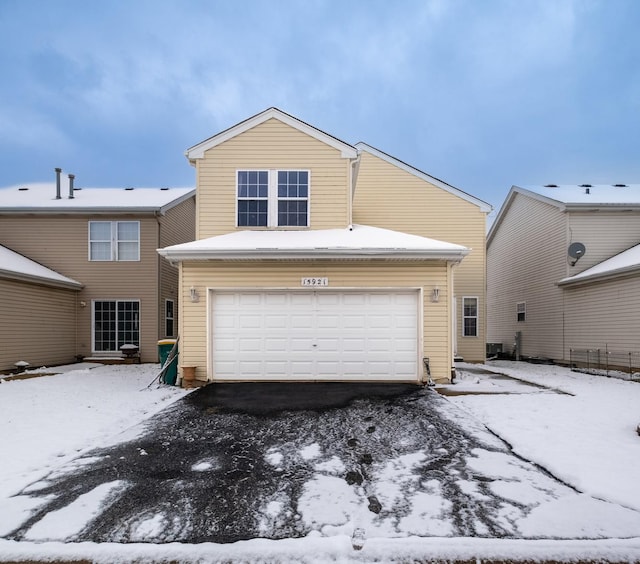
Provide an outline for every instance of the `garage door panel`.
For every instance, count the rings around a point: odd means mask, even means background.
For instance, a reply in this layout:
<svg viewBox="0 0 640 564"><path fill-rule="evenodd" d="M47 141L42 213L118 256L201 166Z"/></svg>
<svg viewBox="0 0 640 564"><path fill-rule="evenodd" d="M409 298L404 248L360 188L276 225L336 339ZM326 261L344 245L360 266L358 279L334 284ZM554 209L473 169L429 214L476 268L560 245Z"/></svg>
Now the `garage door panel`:
<svg viewBox="0 0 640 564"><path fill-rule="evenodd" d="M337 379L416 380L418 375L418 293L414 291L401 292L375 291L319 291L279 292L215 292L212 301L212 351L214 379Z"/></svg>

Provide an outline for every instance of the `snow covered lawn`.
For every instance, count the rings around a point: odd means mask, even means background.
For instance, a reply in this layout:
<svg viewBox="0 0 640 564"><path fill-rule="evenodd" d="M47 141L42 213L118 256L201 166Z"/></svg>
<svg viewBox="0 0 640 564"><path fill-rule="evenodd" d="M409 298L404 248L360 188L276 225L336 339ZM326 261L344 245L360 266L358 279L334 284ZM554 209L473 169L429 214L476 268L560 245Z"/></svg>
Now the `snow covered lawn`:
<svg viewBox="0 0 640 564"><path fill-rule="evenodd" d="M640 511L640 438L636 431L640 418L640 383L575 372L563 367L494 360L484 368L566 393L562 394L534 393L512 393L508 395L463 395L451 397L451 401L463 407L510 444L516 453L542 466L555 476L584 493ZM492 391L503 382L480 377L468 371L477 367L461 364L459 368L459 381L452 388L474 391Z"/></svg>
<svg viewBox="0 0 640 564"><path fill-rule="evenodd" d="M609 560L619 562L640 561L640 531L629 530L630 521L616 522L626 509L640 511L640 439L634 430L640 421L640 384L573 373L563 367L497 362L484 366L460 365L458 383L447 388L456 392L476 392L480 394L448 396L447 401L471 414L468 428L473 429L475 418L510 443L520 456L539 465L584 494L584 505L562 499L539 505L545 513L532 516L534 538L537 526L571 536L584 529L587 538L602 525L608 531L619 529L621 538L580 540L408 537L400 538L369 538L360 552L353 549L355 541L347 534L325 537L315 531L303 538L276 540L256 539L228 544L147 544L24 542L0 540L0 561L71 559L87 559L96 562L160 561L207 562L222 560L237 561L317 562L426 561L449 559ZM158 370L158 365L105 366L75 365L60 375L0 383L0 454L0 531L20 512L28 513L30 507L16 507L12 495L61 467L92 448L130 439L140 432L138 424L185 395L184 390L162 386L145 389ZM495 483L509 499L526 499L532 487L515 479ZM565 392L558 393L478 372L478 367ZM477 459L499 477L513 471L497 456L495 460ZM603 523L595 523L581 507L593 512L594 502L588 495L603 500L603 514L596 516ZM300 452L301 457L313 460L318 453L309 448ZM323 496L332 497L330 489L317 498L319 519ZM86 507L71 512L71 518L79 516ZM63 528L74 527L72 520L58 525ZM605 502L621 505L621 512ZM104 487L119 487L116 482Z"/></svg>

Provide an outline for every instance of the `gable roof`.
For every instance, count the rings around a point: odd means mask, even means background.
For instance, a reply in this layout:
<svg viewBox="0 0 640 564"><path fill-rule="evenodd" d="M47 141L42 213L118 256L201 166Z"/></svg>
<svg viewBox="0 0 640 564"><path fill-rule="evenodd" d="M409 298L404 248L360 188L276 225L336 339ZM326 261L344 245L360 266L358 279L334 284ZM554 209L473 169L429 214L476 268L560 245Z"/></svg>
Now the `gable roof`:
<svg viewBox="0 0 640 564"><path fill-rule="evenodd" d="M524 187L513 185L503 203L487 235L487 244L489 244L513 200L518 194L541 201L556 207L562 211L623 210L640 210L640 184L586 185L559 185L529 186Z"/></svg>
<svg viewBox="0 0 640 564"><path fill-rule="evenodd" d="M471 203L479 207L484 212L489 213L492 209L491 205L445 182L427 174L420 170L363 142L356 143L357 150L367 152L415 176Z"/></svg>
<svg viewBox="0 0 640 564"><path fill-rule="evenodd" d="M219 259L248 259L252 260L275 259L309 258L332 259L360 259L383 258L394 260L434 259L460 261L470 250L463 246L428 238L370 226L354 225L346 229L338 229L295 231L277 230L269 231L245 230L159 249L159 254L173 261Z"/></svg>
<svg viewBox="0 0 640 564"><path fill-rule="evenodd" d="M61 178L61 199L56 199L56 183L31 183L0 188L0 213L68 213L72 212L81 213L132 213L164 213L170 208L195 195L195 189L189 188L75 188L73 192L74 198L69 198L68 180Z"/></svg>
<svg viewBox="0 0 640 564"><path fill-rule="evenodd" d="M561 286L575 284L580 284L607 279L629 274L635 272L640 272L640 245L637 245L573 276L562 279L557 284Z"/></svg>
<svg viewBox="0 0 640 564"><path fill-rule="evenodd" d="M195 160L203 158L206 151L271 119L276 119L310 136L339 150L344 158L357 158L357 152L356 148L274 107L271 107L191 147L185 151L185 155L193 166Z"/></svg>
<svg viewBox="0 0 640 564"><path fill-rule="evenodd" d="M0 278L5 278L12 279L58 287L80 290L84 285L70 278L69 278L1 245L0 246Z"/></svg>

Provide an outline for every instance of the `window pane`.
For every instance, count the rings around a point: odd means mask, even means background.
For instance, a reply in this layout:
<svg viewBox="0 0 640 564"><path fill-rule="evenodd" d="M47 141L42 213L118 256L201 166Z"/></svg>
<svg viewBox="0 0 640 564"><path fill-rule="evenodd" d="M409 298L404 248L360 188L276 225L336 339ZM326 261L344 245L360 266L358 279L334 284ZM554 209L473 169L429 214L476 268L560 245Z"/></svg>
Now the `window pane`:
<svg viewBox="0 0 640 564"><path fill-rule="evenodd" d="M267 226L267 200L242 200L238 202L238 226Z"/></svg>
<svg viewBox="0 0 640 564"><path fill-rule="evenodd" d="M90 241L109 241L111 238L111 222L90 222L89 226L90 232Z"/></svg>
<svg viewBox="0 0 640 564"><path fill-rule="evenodd" d="M116 351L116 303L107 301L96 301L94 304L94 346L96 351L101 352L107 352Z"/></svg>
<svg viewBox="0 0 640 564"><path fill-rule="evenodd" d="M117 349L124 344L134 344L139 346L139 302L130 301L132 302L118 302L118 338Z"/></svg>
<svg viewBox="0 0 640 564"><path fill-rule="evenodd" d="M138 222L118 222L117 227L117 237L119 241L138 241Z"/></svg>
<svg viewBox="0 0 640 564"><path fill-rule="evenodd" d="M118 261L135 261L139 260L138 246L138 242L118 242Z"/></svg>
<svg viewBox="0 0 640 564"><path fill-rule="evenodd" d="M307 226L307 201L293 200L282 200L278 202L278 226Z"/></svg>
<svg viewBox="0 0 640 564"><path fill-rule="evenodd" d="M111 246L110 242L92 242L90 245L90 260L95 261L111 261Z"/></svg>

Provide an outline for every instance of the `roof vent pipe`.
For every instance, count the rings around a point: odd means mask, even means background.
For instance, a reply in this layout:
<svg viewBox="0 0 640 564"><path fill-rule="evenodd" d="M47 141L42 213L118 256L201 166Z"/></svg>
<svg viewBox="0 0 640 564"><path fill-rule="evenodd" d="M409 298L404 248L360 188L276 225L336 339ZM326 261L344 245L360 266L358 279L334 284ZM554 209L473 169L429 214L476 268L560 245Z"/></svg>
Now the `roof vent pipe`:
<svg viewBox="0 0 640 564"><path fill-rule="evenodd" d="M69 199L73 199L74 197L74 187L73 187L75 175L71 174L68 175L69 181Z"/></svg>
<svg viewBox="0 0 640 564"><path fill-rule="evenodd" d="M56 199L61 199L61 182L60 175L63 169L59 168L55 168L56 176Z"/></svg>
<svg viewBox="0 0 640 564"><path fill-rule="evenodd" d="M587 195L590 194L590 189L591 188L587 187L585 188L585 192Z"/></svg>

